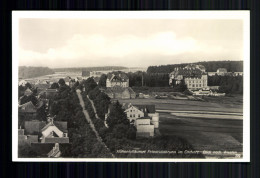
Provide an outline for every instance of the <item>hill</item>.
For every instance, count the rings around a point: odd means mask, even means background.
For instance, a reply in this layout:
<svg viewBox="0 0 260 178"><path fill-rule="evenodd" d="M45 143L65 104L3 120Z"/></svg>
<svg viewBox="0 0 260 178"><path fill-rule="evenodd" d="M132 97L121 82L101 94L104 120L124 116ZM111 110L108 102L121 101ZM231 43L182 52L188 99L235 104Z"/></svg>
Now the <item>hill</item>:
<svg viewBox="0 0 260 178"><path fill-rule="evenodd" d="M175 67L184 67L189 64L199 64L205 66L207 72L216 72L218 68L226 68L228 72L243 72L243 61L205 61L203 62L191 63L173 64L167 65L153 66L149 66L147 70L147 73L169 73L173 71Z"/></svg>

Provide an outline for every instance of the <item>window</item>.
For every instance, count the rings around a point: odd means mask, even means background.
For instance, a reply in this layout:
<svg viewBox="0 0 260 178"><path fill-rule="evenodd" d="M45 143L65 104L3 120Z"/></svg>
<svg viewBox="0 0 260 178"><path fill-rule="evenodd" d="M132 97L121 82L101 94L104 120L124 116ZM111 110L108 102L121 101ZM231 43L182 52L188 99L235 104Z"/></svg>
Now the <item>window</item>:
<svg viewBox="0 0 260 178"><path fill-rule="evenodd" d="M132 117L132 114L130 114L130 117Z"/></svg>
<svg viewBox="0 0 260 178"><path fill-rule="evenodd" d="M191 86L194 87L194 84Z"/></svg>
<svg viewBox="0 0 260 178"><path fill-rule="evenodd" d="M133 114L133 117L135 117L135 114Z"/></svg>
<svg viewBox="0 0 260 178"><path fill-rule="evenodd" d="M139 119L140 118L140 114L138 114Z"/></svg>

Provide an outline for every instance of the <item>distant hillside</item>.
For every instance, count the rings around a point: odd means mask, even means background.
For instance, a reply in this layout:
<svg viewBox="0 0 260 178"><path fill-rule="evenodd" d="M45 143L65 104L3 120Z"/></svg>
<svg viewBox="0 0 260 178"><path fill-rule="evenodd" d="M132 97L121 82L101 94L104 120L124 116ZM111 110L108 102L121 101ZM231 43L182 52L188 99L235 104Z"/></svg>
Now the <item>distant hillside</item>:
<svg viewBox="0 0 260 178"><path fill-rule="evenodd" d="M32 67L20 66L19 69L19 74L18 72L19 78L30 78L42 76L56 73L51 69L47 67Z"/></svg>
<svg viewBox="0 0 260 178"><path fill-rule="evenodd" d="M206 62L189 63L177 64L168 65L154 66L149 66L147 70L147 73L169 73L173 71L175 67L184 67L189 64L199 64L205 66L207 72L216 72L218 68L226 68L228 72L243 72L243 61L210 61Z"/></svg>
<svg viewBox="0 0 260 178"><path fill-rule="evenodd" d="M77 72L81 73L83 71L101 71L114 70L118 70L127 69L126 67L118 66L105 66L103 67L90 67L74 68L54 68L52 69L56 72Z"/></svg>

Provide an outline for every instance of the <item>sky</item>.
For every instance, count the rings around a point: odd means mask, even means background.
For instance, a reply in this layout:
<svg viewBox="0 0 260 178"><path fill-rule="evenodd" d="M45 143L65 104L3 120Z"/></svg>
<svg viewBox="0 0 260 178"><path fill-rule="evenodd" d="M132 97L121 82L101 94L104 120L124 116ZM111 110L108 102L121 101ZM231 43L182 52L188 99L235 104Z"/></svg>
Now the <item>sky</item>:
<svg viewBox="0 0 260 178"><path fill-rule="evenodd" d="M153 65L161 65L203 61L228 60L243 60L243 21L238 19L211 19L213 20L205 19L149 19L63 19L43 18L39 19L35 18L20 18L19 23L19 66L44 66L52 68L73 67L115 66L136 67L147 67Z"/></svg>

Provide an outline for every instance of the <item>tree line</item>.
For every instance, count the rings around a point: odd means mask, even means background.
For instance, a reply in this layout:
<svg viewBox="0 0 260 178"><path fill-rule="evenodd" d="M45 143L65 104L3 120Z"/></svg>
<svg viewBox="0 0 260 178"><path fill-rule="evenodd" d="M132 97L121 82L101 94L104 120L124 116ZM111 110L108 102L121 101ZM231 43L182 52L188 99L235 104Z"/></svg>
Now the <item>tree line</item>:
<svg viewBox="0 0 260 178"><path fill-rule="evenodd" d="M51 69L47 67L33 67L19 66L19 78L30 78L42 76L47 75L54 74L55 72Z"/></svg>
<svg viewBox="0 0 260 178"><path fill-rule="evenodd" d="M243 76L220 76L216 75L214 76L209 76L208 79L208 85L211 86L220 86L219 88L219 92L224 93L231 94L243 94Z"/></svg>
<svg viewBox="0 0 260 178"><path fill-rule="evenodd" d="M189 64L195 64L202 65L206 68L206 72L216 72L218 68L226 68L228 72L243 72L243 61L203 61L205 62L189 63L175 64L167 65L153 66L149 66L147 70L147 73L167 73L167 74L171 73L174 69L174 68L178 67L182 68L188 65Z"/></svg>

